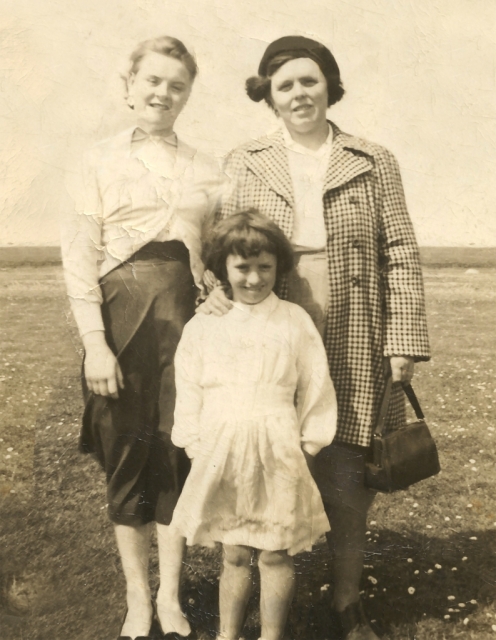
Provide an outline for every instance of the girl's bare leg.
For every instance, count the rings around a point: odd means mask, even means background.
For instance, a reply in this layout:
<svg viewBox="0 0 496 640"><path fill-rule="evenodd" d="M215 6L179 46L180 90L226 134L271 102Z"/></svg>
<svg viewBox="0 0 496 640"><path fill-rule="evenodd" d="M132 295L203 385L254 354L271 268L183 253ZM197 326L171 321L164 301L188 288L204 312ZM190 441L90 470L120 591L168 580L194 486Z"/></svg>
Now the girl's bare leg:
<svg viewBox="0 0 496 640"><path fill-rule="evenodd" d="M282 640L288 615L294 592L294 565L293 558L288 555L286 551L261 551L259 558L259 566L261 581L261 612L262 636L263 640Z"/></svg>
<svg viewBox="0 0 496 640"><path fill-rule="evenodd" d="M157 596L157 614L164 634L175 632L182 636L188 636L191 632L191 628L181 608L179 597L179 589L185 543L185 539L175 530L165 525L157 524L157 535L160 571L160 586Z"/></svg>
<svg viewBox="0 0 496 640"><path fill-rule="evenodd" d="M247 605L252 589L252 574L251 561L252 551L249 547L229 545L224 545L223 549L224 557L219 589L220 621L220 628L219 639L238 640L244 623Z"/></svg>
<svg viewBox="0 0 496 640"><path fill-rule="evenodd" d="M151 626L153 613L151 602L151 597L148 579L148 569L150 542L150 523L137 527L122 525L115 525L115 532L118 549L120 554L127 587L127 603L128 611L121 633L121 635L133 637L148 635Z"/></svg>

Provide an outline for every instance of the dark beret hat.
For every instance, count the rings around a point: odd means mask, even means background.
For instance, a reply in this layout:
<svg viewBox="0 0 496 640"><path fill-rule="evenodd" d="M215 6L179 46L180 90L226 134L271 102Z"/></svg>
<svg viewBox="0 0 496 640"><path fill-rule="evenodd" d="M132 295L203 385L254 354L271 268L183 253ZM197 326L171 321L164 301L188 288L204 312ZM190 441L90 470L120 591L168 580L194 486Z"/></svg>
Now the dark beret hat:
<svg viewBox="0 0 496 640"><path fill-rule="evenodd" d="M259 66L258 73L261 76L266 76L269 63L276 55L284 53L299 53L298 57L307 57L314 60L319 66L326 77L330 76L334 76L339 80L340 75L339 68L333 55L327 47L315 40L301 36L286 36L276 40L269 45L263 55Z"/></svg>

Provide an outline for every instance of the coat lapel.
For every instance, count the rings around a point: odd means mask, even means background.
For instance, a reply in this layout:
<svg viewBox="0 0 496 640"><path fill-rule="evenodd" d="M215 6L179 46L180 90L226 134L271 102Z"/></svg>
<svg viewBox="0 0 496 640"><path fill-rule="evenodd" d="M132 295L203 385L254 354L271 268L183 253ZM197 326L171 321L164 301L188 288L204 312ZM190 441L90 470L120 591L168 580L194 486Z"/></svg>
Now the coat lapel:
<svg viewBox="0 0 496 640"><path fill-rule="evenodd" d="M370 153L364 147L361 141L340 131L340 129L331 123L333 130L334 136L330 158L324 184L324 192L337 188L347 183L356 177L373 169L373 164Z"/></svg>
<svg viewBox="0 0 496 640"><path fill-rule="evenodd" d="M247 150L248 152L246 162L247 167L255 174L262 183L283 197L292 208L294 208L294 196L292 182L289 171L289 167L286 150L283 144L283 135L280 130L272 134L252 143Z"/></svg>
<svg viewBox="0 0 496 640"><path fill-rule="evenodd" d="M278 130L274 133L252 143L248 148L246 163L248 167L258 178L264 184L284 198L294 210L294 196L286 150L284 144L282 131ZM347 183L356 177L373 169L372 155L366 144L357 138L344 133L334 124L330 123L333 128L334 136L330 158L324 184L324 192L337 188Z"/></svg>

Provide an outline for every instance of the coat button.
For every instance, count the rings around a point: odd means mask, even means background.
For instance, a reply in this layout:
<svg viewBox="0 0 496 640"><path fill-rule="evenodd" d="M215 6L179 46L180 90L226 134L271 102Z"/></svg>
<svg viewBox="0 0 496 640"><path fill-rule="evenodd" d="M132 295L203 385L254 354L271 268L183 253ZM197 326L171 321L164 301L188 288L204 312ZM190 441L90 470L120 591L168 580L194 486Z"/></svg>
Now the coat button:
<svg viewBox="0 0 496 640"><path fill-rule="evenodd" d="M359 239L355 238L352 240L352 244L353 248L357 249L360 248L360 243Z"/></svg>
<svg viewBox="0 0 496 640"><path fill-rule="evenodd" d="M352 204L358 204L359 201L357 196L353 195L350 195L349 199L349 203Z"/></svg>
<svg viewBox="0 0 496 640"><path fill-rule="evenodd" d="M351 281L352 285L355 286L359 286L360 282L360 278L357 276L352 276Z"/></svg>

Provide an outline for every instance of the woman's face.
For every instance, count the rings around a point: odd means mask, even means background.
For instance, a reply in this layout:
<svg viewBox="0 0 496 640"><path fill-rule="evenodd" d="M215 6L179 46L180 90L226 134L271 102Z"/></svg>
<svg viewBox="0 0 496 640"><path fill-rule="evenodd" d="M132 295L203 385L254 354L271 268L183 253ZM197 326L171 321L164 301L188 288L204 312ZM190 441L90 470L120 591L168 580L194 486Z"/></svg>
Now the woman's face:
<svg viewBox="0 0 496 640"><path fill-rule="evenodd" d="M276 282L277 260L276 256L263 250L258 256L252 256L245 259L241 256L236 254L230 254L227 258L226 263L227 277L232 289L233 299L235 301L250 305L257 304L265 299L270 293L274 287Z"/></svg>
<svg viewBox="0 0 496 640"><path fill-rule="evenodd" d="M130 102L134 107L138 125L148 133L159 133L166 134L171 133L176 119L188 100L192 86L192 79L187 69L181 61L155 52L149 52L144 56L136 73L131 75L129 82L129 94Z"/></svg>
<svg viewBox="0 0 496 640"><path fill-rule="evenodd" d="M321 127L326 120L326 116L328 99L327 82L318 64L310 58L298 58L289 61L280 67L271 77L271 97L274 108L285 124L290 133L294 131L301 134L311 133Z"/></svg>

